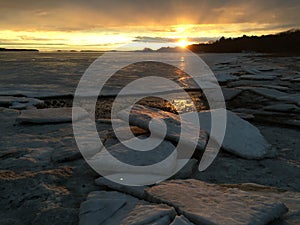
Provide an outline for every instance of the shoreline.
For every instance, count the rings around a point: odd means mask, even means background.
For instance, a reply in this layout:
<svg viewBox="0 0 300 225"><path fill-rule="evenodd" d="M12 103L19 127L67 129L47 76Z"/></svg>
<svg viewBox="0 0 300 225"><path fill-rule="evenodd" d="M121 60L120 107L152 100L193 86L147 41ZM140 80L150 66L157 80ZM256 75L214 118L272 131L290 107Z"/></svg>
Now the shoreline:
<svg viewBox="0 0 300 225"><path fill-rule="evenodd" d="M299 178L300 170L299 133L300 129L299 68L296 58L276 58L255 56L228 58L207 58L222 88L228 110L235 113L239 131L242 136L247 124L261 134L271 146L272 155L258 159L247 159L230 151L224 145L211 166L203 172L199 172L198 168L203 152L197 149L187 167L167 181L153 186L138 188L117 185L105 180L88 165L78 149L73 132L71 110L73 95L60 95L54 90L42 93L38 96L34 96L33 90L25 92L24 89L14 89L19 96L0 95L0 141L2 148L0 154L1 162L0 166L1 212L0 223L12 225L49 224L77 224L84 219L84 215L92 217L96 215L104 216L109 214L93 214L93 210L85 210L94 202L100 205L106 202L105 208L110 212L115 212L114 216L108 216L105 224L120 224L119 218L130 219L134 215L140 215L149 212L144 218L154 221L158 220L152 213L163 215L159 219L168 218L170 223L174 220L187 220L196 224L205 217L210 222L217 218L207 216L217 208L209 208L210 199L203 198L204 194L196 196L194 192L199 193L206 188L211 195L221 192L217 206L223 208L218 219L235 218L247 218L247 222L260 217L248 208L235 214L232 209L238 209L242 206L255 208L260 212L265 212L264 217L272 225L296 224L300 223L300 182ZM106 147L116 151L121 147L110 122L110 109L114 97L99 97L96 109L96 126L100 138ZM149 98L139 103L153 108L163 115L170 112L176 113L167 101ZM189 92L198 107L199 112L209 109L201 92ZM149 131L140 122L131 126L131 130L136 137L149 136ZM176 145L176 139L168 139L166 143ZM280 210L268 211L270 205ZM254 200L248 203L244 194ZM91 143L86 147L92 149L96 146ZM114 210L110 208L119 204L120 208ZM127 134L126 130L118 127L119 131ZM228 193L236 193L232 198ZM289 208L288 213L282 204ZM234 144L241 143L233 139ZM142 217L133 217L138 221ZM26 109L31 112L25 115ZM188 196L185 201L182 196ZM22 119L28 123L21 123ZM264 204L270 201L269 206ZM177 118L175 113L172 117Z"/></svg>

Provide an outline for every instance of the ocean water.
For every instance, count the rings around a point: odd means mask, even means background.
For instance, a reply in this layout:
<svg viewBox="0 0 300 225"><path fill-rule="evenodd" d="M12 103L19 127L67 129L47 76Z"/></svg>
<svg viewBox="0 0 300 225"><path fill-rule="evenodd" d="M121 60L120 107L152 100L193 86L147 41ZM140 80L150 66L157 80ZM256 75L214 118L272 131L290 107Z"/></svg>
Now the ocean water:
<svg viewBox="0 0 300 225"><path fill-rule="evenodd" d="M74 92L75 89L82 75L87 68L96 58L100 56L100 53L56 53L48 52L50 53L20 52L4 52L0 54L0 92L3 94L7 93L7 94L35 92L52 93Z"/></svg>
<svg viewBox="0 0 300 225"><path fill-rule="evenodd" d="M99 53L61 53L49 52L45 53L25 52L4 52L0 54L0 90L1 94L11 94L31 92L52 93L52 92L63 93L74 93L78 83L85 71L91 64L95 60L103 54ZM120 88L131 81L144 76L159 76L179 82L185 87L188 88L190 83L184 81L189 77L183 72L170 66L163 66L162 64L148 63L140 63L140 64L123 69L112 79L107 83L108 90L112 88ZM215 55L207 58L210 59L216 57ZM114 53L118 58L118 53Z"/></svg>
<svg viewBox="0 0 300 225"><path fill-rule="evenodd" d="M39 97L55 95L74 94L79 81L86 70L103 53L76 53L44 52L0 52L0 95L25 95L33 97ZM238 75L250 73L268 73L287 76L299 73L299 67L295 66L299 63L299 58L287 57L278 57L274 58L260 57L256 55L242 54L200 54L199 57L205 61L218 80L226 79L226 75ZM131 65L120 70L106 82L103 93L106 95L114 95L127 84L139 78L147 76L159 76L176 82L183 88L187 89L192 88L199 88L193 81L190 76L179 69L171 66L160 63L146 62L142 62ZM181 60L181 53L167 53L162 57L168 57L176 55L175 59L178 59L184 68L184 60ZM120 52L111 53L110 61L120 57ZM100 77L105 71L98 71ZM151 55L152 53L139 53Z"/></svg>

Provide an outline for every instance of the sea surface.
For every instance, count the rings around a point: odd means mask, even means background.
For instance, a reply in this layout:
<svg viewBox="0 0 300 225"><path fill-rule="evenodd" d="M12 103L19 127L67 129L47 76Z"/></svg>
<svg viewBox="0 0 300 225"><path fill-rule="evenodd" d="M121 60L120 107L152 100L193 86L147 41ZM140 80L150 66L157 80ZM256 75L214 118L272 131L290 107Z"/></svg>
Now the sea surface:
<svg viewBox="0 0 300 225"><path fill-rule="evenodd" d="M101 53L63 53L47 52L43 53L29 52L2 52L0 55L0 90L1 94L19 94L32 92L51 93L55 92L60 93L74 93L79 81L87 68L99 57L103 54ZM178 81L187 88L189 87L188 82L184 83L184 80L188 77L185 73L175 68L161 64L140 63L139 65L132 66L124 69L118 73L119 76L109 82L109 87L119 88L130 81L148 75L165 77L172 80ZM211 62L223 58L222 54L218 55L214 54L200 56ZM234 55L228 55L227 58L237 57L239 54ZM118 53L114 53L118 58Z"/></svg>
<svg viewBox="0 0 300 225"><path fill-rule="evenodd" d="M65 53L57 52L0 52L0 95L23 95L31 97L43 97L68 94L73 95L80 80L88 67L98 58L103 56L103 53L93 52L86 53L76 52ZM260 54L199 54L198 56L206 63L220 82L225 82L230 81L231 76L237 76L248 74L273 74L282 77L295 76L299 76L299 57L264 57ZM139 78L147 76L156 76L163 77L176 82L184 89L196 88L192 78L180 69L160 63L148 62L140 62L121 69L110 79L106 81L104 95L116 95L120 89L129 83ZM166 53L166 57L173 56L177 54L175 58L179 60L183 67L185 62L180 53ZM121 56L119 52L111 53L111 61ZM150 55L154 53L140 53L142 57L143 54ZM103 71L98 71L100 76Z"/></svg>
<svg viewBox="0 0 300 225"><path fill-rule="evenodd" d="M6 53L0 53L0 90L3 95L7 90L7 94L16 92L24 93L32 91L49 92L74 92L79 80L87 68L100 54L98 53L53 53L17 52L8 52Z"/></svg>

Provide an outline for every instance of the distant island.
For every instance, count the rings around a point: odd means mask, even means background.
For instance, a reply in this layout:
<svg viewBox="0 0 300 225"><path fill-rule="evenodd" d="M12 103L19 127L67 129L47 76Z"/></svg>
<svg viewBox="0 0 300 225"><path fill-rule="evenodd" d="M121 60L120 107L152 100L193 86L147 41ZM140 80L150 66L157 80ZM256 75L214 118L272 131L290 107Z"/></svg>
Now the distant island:
<svg viewBox="0 0 300 225"><path fill-rule="evenodd" d="M39 52L39 50L35 49L14 49L0 48L0 51L9 52L24 52L22 51L31 52Z"/></svg>
<svg viewBox="0 0 300 225"><path fill-rule="evenodd" d="M162 47L156 50L154 50L150 48L145 48L142 50L137 50L134 52L160 52L165 53L180 52L185 51L185 49L180 47Z"/></svg>
<svg viewBox="0 0 300 225"><path fill-rule="evenodd" d="M300 53L300 29L293 29L285 32L277 33L279 34L256 36L244 36L236 38L225 38L223 37L216 41L211 43L205 44L194 44L186 47L188 49L197 53L239 53L246 52L269 53Z"/></svg>

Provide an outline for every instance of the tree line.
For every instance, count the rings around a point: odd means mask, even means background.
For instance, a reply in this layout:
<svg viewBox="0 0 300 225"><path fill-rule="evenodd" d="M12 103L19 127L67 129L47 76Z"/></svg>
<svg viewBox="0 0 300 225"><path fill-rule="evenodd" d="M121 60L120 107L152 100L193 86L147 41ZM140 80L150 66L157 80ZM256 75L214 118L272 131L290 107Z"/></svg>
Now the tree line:
<svg viewBox="0 0 300 225"><path fill-rule="evenodd" d="M279 34L256 36L244 36L236 38L227 38L223 37L216 41L211 43L203 44L194 44L187 47L190 50L198 53L202 52L209 53L236 53L247 52L270 53L300 53L300 29L293 29L285 32L277 33Z"/></svg>

